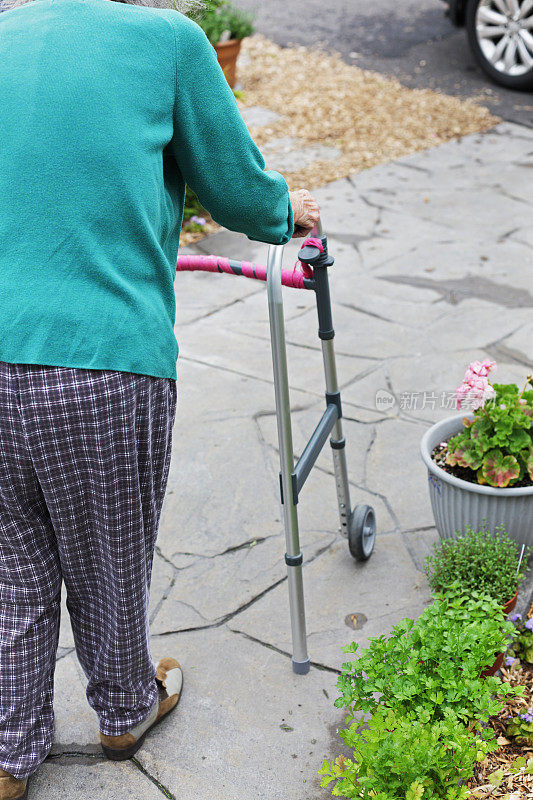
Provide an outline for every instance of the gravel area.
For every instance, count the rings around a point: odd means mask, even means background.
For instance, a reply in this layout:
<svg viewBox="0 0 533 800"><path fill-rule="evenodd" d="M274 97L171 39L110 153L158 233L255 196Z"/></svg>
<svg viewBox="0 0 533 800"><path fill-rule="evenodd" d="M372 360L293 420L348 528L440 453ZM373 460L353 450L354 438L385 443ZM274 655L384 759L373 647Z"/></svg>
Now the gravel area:
<svg viewBox="0 0 533 800"><path fill-rule="evenodd" d="M466 101L426 89L407 89L396 80L346 64L337 54L329 55L302 47L282 48L260 35L244 40L239 73L244 95L241 104L243 108L258 106L270 109L281 116L273 125L257 128L251 127L252 134L260 147L277 138L294 137L306 144L328 145L342 150L339 159L318 161L309 166L285 173L291 188L306 186L312 188L388 161L470 134L492 128L499 121L487 109L470 100Z"/></svg>
<svg viewBox="0 0 533 800"><path fill-rule="evenodd" d="M269 164L269 150L273 144L287 142L286 167L282 170L292 190L303 187L312 189L363 170L460 137L492 128L499 120L485 108L472 100L463 100L426 89L407 89L396 80L346 64L340 57L299 46L284 48L258 35L244 40L238 68L239 104L242 111L258 108L271 111L274 121L265 125L248 125L258 146L264 149L267 167L278 168L278 163ZM218 227L209 219L205 231L200 233L183 232L181 244L187 246L216 231ZM301 159L301 152L315 153L316 159ZM279 147L275 157L279 163Z"/></svg>

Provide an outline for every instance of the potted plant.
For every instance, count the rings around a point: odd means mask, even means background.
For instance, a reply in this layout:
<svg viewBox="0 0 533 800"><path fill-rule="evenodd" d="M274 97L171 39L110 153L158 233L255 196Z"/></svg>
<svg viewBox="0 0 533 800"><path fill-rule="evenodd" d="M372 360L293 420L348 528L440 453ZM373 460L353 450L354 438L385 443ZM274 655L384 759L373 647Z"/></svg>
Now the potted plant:
<svg viewBox="0 0 533 800"><path fill-rule="evenodd" d="M227 0L208 0L205 12L198 22L206 34L209 40L214 47L220 64L231 88L235 87L237 60L240 52L242 40L254 33L254 27L251 15L245 11L235 7Z"/></svg>
<svg viewBox="0 0 533 800"><path fill-rule="evenodd" d="M514 541L528 546L533 544L533 378L529 375L522 391L514 384L490 384L489 376L497 364L488 360L473 362L466 372L464 380L457 390L457 408L470 407L471 413L458 415L435 424L425 434L421 443L421 454L428 471L430 497L437 529L441 538L448 539L465 530L468 524L475 529L485 527L492 532L502 525Z"/></svg>
<svg viewBox="0 0 533 800"><path fill-rule="evenodd" d="M504 614L509 614L516 606L519 582L525 577L528 553L519 553L518 545L500 527L493 535L487 530L475 531L468 525L466 533L455 539L441 541L435 546L433 554L426 559L426 572L430 586L437 592L445 592L452 584L467 595L473 592L480 592L498 602ZM497 656L493 664L481 672L482 677L494 675L503 665L504 654L503 650Z"/></svg>
<svg viewBox="0 0 533 800"><path fill-rule="evenodd" d="M391 708L405 717L412 717L427 723L441 719L450 710L466 725L480 726L498 712L499 704L496 698L513 694L516 689L494 677L483 680L480 673L493 662L496 655L506 649L508 637L514 633L514 624L505 618L500 605L485 594L473 591L465 595L456 583L445 592L434 596L435 600L416 621L406 618L396 625L388 636L372 637L368 648L361 651L358 642L343 646L343 652L359 655L357 659L344 664L336 685L342 695L335 701L335 706L349 708L348 719L356 719L359 726L364 725L364 719L355 717L358 713L373 714L381 707Z"/></svg>
<svg viewBox="0 0 533 800"><path fill-rule="evenodd" d="M486 529L476 531L467 525L466 532L457 538L441 541L435 545L432 555L426 557L426 572L430 586L435 592L442 592L456 582L466 595L474 591L482 592L498 602L502 607L505 614L509 614L516 606L519 584L526 575L528 552L520 554L518 545L509 537L504 529L499 527L493 535Z"/></svg>

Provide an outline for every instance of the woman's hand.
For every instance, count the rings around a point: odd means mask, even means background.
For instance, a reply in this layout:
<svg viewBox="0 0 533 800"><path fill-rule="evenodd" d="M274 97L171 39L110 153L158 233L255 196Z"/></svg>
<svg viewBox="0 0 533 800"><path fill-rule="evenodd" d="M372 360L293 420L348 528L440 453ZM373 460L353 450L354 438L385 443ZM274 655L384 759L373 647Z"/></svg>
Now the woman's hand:
<svg viewBox="0 0 533 800"><path fill-rule="evenodd" d="M293 210L295 227L294 231L293 238L302 238L310 235L320 219L320 211L318 203L308 190L301 189L289 194Z"/></svg>

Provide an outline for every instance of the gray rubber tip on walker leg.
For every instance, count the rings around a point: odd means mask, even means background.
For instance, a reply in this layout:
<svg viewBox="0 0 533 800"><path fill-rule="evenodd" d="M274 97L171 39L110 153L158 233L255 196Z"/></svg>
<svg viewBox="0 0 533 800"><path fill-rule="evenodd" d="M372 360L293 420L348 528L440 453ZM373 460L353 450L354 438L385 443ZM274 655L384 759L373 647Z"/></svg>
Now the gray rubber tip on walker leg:
<svg viewBox="0 0 533 800"><path fill-rule="evenodd" d="M297 661L293 658L292 660L293 670L295 674L303 675L307 674L310 670L310 659L309 657L304 661Z"/></svg>

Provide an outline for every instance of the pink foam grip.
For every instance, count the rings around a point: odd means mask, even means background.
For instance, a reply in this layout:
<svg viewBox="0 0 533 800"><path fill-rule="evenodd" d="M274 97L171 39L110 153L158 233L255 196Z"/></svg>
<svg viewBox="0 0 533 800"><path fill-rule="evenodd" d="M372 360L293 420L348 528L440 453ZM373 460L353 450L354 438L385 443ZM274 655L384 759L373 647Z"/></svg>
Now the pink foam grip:
<svg viewBox="0 0 533 800"><path fill-rule="evenodd" d="M322 254L324 251L324 246L322 241L320 238L312 237L305 240L302 247L309 246L316 247Z"/></svg>
<svg viewBox="0 0 533 800"><path fill-rule="evenodd" d="M267 270L265 266L250 263L245 261L241 262L232 262L227 258L212 256L198 256L179 256L177 260L177 271L199 271L242 275L249 278L266 281L267 277ZM282 269L282 285L294 288L307 288L304 283L305 276L302 271L298 262L293 270Z"/></svg>
<svg viewBox="0 0 533 800"><path fill-rule="evenodd" d="M321 239L316 237L310 237L305 240L301 248L308 246L315 247L322 253L324 252L324 247L323 243ZM300 262L299 261L299 265L305 278L313 278L313 269L307 264Z"/></svg>

